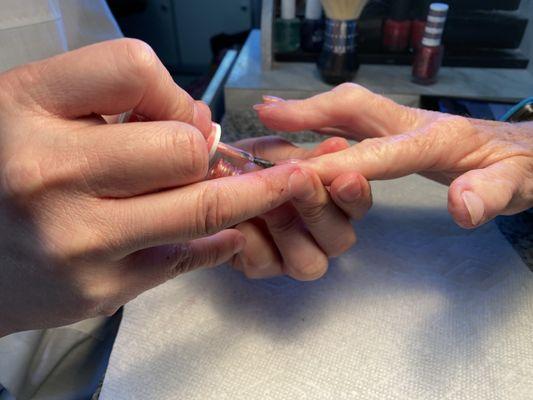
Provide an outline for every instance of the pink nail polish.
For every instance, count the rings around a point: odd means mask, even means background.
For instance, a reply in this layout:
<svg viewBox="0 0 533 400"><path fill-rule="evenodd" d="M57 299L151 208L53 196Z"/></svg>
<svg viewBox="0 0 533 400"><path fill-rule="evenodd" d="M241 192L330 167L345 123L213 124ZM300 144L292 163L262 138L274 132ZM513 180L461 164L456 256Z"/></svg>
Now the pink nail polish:
<svg viewBox="0 0 533 400"><path fill-rule="evenodd" d="M262 98L264 103L268 104L277 103L285 101L284 99L275 96L267 95L263 95Z"/></svg>
<svg viewBox="0 0 533 400"><path fill-rule="evenodd" d="M277 104L275 103L260 103L262 104L257 104L253 106L253 109L257 111L263 111L263 110L271 108Z"/></svg>

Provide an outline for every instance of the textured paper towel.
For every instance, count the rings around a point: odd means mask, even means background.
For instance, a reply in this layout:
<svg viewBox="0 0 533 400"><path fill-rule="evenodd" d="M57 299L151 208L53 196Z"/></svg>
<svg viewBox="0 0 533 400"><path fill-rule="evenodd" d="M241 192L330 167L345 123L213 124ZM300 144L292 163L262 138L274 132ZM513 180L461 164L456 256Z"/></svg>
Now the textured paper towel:
<svg viewBox="0 0 533 400"><path fill-rule="evenodd" d="M318 282L300 283L287 278L258 281L249 280L228 268L200 271L183 276L143 295L127 306L105 380L101 399L328 399L533 399L533 275L492 223L472 232L454 226L446 210L446 188L418 177L408 177L400 180L374 183L375 207L358 227L359 243L350 253L332 261L328 275Z"/></svg>

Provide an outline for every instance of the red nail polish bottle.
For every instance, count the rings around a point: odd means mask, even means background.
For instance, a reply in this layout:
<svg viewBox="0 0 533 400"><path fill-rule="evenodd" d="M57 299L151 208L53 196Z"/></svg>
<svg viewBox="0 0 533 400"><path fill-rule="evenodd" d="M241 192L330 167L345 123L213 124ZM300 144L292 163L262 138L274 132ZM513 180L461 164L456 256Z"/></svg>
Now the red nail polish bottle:
<svg viewBox="0 0 533 400"><path fill-rule="evenodd" d="M388 18L384 22L383 28L382 43L384 50L391 52L403 52L408 49L411 29L411 21L409 17L410 6L411 0L394 0L391 5L391 10Z"/></svg>
<svg viewBox="0 0 533 400"><path fill-rule="evenodd" d="M426 24L426 20L428 12L428 6L427 2L422 2L422 4L416 9L414 17L412 21L411 27L410 44L410 48L414 53L421 46Z"/></svg>
<svg viewBox="0 0 533 400"><path fill-rule="evenodd" d="M423 38L421 44L416 53L413 65L412 78L414 83L425 85L429 85L436 82L438 72L442 63L444 48L441 43L449 5L442 3L431 3Z"/></svg>

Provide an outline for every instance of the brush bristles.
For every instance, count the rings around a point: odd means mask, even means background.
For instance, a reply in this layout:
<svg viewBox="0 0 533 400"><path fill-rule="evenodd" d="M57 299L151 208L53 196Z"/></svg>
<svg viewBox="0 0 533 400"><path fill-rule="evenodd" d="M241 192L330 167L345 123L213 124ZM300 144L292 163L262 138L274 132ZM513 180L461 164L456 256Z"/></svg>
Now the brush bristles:
<svg viewBox="0 0 533 400"><path fill-rule="evenodd" d="M355 20L359 18L368 0L321 0L326 14L328 18L338 20Z"/></svg>

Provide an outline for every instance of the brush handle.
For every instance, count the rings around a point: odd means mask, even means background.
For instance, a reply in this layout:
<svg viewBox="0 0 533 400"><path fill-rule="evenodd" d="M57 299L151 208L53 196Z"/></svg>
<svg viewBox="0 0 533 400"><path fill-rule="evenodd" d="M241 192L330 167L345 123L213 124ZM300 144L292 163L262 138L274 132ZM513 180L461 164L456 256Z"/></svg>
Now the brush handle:
<svg viewBox="0 0 533 400"><path fill-rule="evenodd" d="M328 83L333 84L337 84L352 80L359 66L356 48L357 28L357 24L356 20L341 21L341 20L326 19L325 39L323 49L318 62L318 67L324 80Z"/></svg>

